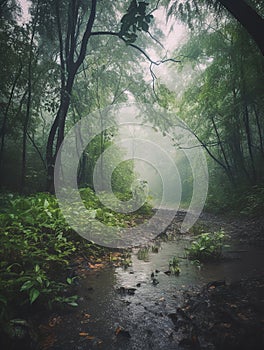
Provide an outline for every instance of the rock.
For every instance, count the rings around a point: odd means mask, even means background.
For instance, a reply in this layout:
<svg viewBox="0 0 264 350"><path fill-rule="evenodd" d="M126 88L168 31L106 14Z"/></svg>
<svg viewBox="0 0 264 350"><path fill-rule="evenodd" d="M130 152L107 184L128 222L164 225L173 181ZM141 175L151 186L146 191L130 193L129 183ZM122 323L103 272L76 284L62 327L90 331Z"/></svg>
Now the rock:
<svg viewBox="0 0 264 350"><path fill-rule="evenodd" d="M117 291L118 292L121 294L126 294L126 288L122 286L118 288Z"/></svg>
<svg viewBox="0 0 264 350"><path fill-rule="evenodd" d="M122 286L118 288L117 287L117 292L121 294L122 295L126 295L126 294L130 295L134 295L136 290L138 289L131 287L126 287Z"/></svg>
<svg viewBox="0 0 264 350"><path fill-rule="evenodd" d="M153 285L155 285L159 284L159 281L156 279L154 277L152 281Z"/></svg>
<svg viewBox="0 0 264 350"><path fill-rule="evenodd" d="M137 283L136 286L136 287L140 287L141 285L141 283Z"/></svg>
<svg viewBox="0 0 264 350"><path fill-rule="evenodd" d="M171 271L169 270L164 272L166 275L171 275Z"/></svg>
<svg viewBox="0 0 264 350"><path fill-rule="evenodd" d="M151 278L154 278L154 272L151 273Z"/></svg>
<svg viewBox="0 0 264 350"><path fill-rule="evenodd" d="M207 289L214 288L221 286L225 286L226 284L225 280L220 280L218 281L214 281L207 283Z"/></svg>
<svg viewBox="0 0 264 350"><path fill-rule="evenodd" d="M134 295L136 290L138 289L135 288L127 288L127 293L130 295Z"/></svg>

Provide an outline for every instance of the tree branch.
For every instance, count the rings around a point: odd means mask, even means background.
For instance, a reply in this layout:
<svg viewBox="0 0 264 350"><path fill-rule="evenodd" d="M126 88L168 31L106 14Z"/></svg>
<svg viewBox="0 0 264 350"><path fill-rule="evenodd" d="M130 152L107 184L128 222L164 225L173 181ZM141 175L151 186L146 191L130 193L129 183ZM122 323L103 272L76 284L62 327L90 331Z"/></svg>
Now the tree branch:
<svg viewBox="0 0 264 350"><path fill-rule="evenodd" d="M135 44L131 43L128 43L126 39L122 36L121 36L120 32L102 31L96 31L98 32L93 32L92 31L91 36L108 35L114 36L117 37L123 41L126 45L134 48L138 51L152 64L158 66L163 63L170 62L179 63L182 62L173 58L165 59L157 61L152 60L148 54L145 51Z"/></svg>
<svg viewBox="0 0 264 350"><path fill-rule="evenodd" d="M27 133L26 131L27 136L31 142L33 146L36 150L43 164L45 170L46 169L47 169L46 163L43 156L42 155L37 145L34 140L27 131Z"/></svg>
<svg viewBox="0 0 264 350"><path fill-rule="evenodd" d="M92 5L90 14L88 22L82 39L80 53L74 65L75 70L76 72L83 61L85 57L88 41L92 33L91 33L93 25L95 19L96 11L97 0L92 0Z"/></svg>

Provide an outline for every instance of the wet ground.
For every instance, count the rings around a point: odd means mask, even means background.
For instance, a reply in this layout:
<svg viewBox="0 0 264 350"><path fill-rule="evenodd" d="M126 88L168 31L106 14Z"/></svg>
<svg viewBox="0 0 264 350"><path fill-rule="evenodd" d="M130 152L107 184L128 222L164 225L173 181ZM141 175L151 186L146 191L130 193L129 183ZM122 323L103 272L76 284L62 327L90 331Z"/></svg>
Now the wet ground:
<svg viewBox="0 0 264 350"><path fill-rule="evenodd" d="M214 216L204 215L199 224L214 227L224 227L226 231L231 233L230 247L226 248L222 261L197 267L185 258L185 248L189 245L192 238L189 234L181 235L177 232L178 219L173 223L165 236L151 245L146 249L134 248L131 256L132 264L128 267L109 267L99 271L93 269L85 271L85 278L79 279L79 283L76 288L80 298L78 307L69 309L60 314L56 313L49 318L49 326L42 332L45 339L42 344L42 349L67 350L102 349L128 350L132 349L145 350L176 349L189 348L180 346L182 342L182 332L175 325L178 308L188 302L188 292L192 293L212 281L224 280L227 285L243 278L257 277L263 274L264 252L264 247L260 245L251 245L242 238L242 243L238 238L238 233L245 229L245 225L231 222L226 223L221 218L216 220ZM180 276L167 274L169 261L174 256L180 257ZM201 348L195 343L192 348Z"/></svg>

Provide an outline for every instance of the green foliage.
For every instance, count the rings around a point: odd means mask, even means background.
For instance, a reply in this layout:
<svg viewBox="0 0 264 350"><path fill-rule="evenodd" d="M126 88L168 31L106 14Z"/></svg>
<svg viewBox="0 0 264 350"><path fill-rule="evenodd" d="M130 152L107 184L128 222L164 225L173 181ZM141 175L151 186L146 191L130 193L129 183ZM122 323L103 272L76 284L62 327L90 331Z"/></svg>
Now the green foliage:
<svg viewBox="0 0 264 350"><path fill-rule="evenodd" d="M169 268L172 273L176 275L179 275L181 270L180 271L179 263L179 259L176 257L172 257L169 262Z"/></svg>
<svg viewBox="0 0 264 350"><path fill-rule="evenodd" d="M59 297L67 286L65 281L58 272L64 269L66 275L66 268L69 262L69 258L77 248L77 243L70 239L70 230L61 214L55 197L44 193L40 193L33 196L27 197L23 197L11 195L1 195L1 202L6 205L0 214L0 242L1 246L0 251L1 262L0 279L0 294L1 312L0 314L2 319L16 311L16 307L19 308L27 304L35 304L38 300L42 303L50 305L59 301Z"/></svg>
<svg viewBox="0 0 264 350"><path fill-rule="evenodd" d="M132 0L126 14L122 17L121 22L120 36L125 38L127 45L135 42L138 36L135 32L143 30L144 32L148 32L149 28L149 24L153 18L152 14L146 14L148 3L144 2L145 1L139 2L136 0Z"/></svg>
<svg viewBox="0 0 264 350"><path fill-rule="evenodd" d="M192 242L190 247L186 248L188 257L191 260L203 262L201 261L207 261L220 259L222 255L222 249L224 245L224 241L226 238L226 234L222 231L217 231L219 232L203 233L201 234Z"/></svg>
<svg viewBox="0 0 264 350"><path fill-rule="evenodd" d="M196 235L207 232L208 231L208 227L203 223L199 222L197 222L190 228L189 232L192 234Z"/></svg>
<svg viewBox="0 0 264 350"><path fill-rule="evenodd" d="M262 216L264 212L264 186L258 185L260 186L255 186L253 187L244 194L244 200L241 202L245 204L244 205L241 209L239 213L250 216Z"/></svg>
<svg viewBox="0 0 264 350"><path fill-rule="evenodd" d="M128 191L128 189L130 189L132 182L135 180L134 165L132 160L128 160L130 161L125 161L120 163L114 170L112 174L111 179L112 189L114 193L118 192L119 193L123 193L127 195Z"/></svg>
<svg viewBox="0 0 264 350"><path fill-rule="evenodd" d="M149 260L149 252L150 248L147 246L143 247L142 247L138 250L137 254L137 258L140 260L147 261Z"/></svg>
<svg viewBox="0 0 264 350"><path fill-rule="evenodd" d="M160 246L154 243L151 247L152 254L153 253L158 253L159 251Z"/></svg>
<svg viewBox="0 0 264 350"><path fill-rule="evenodd" d="M71 230L62 215L55 196L45 193L39 193L33 196L24 197L11 194L1 195L0 200L1 207L0 216L0 256L1 260L0 267L0 319L4 319L27 305L46 305L51 306L58 303L65 303L76 307L77 296L65 296L65 290L71 286L75 278L67 277L67 268L74 254L81 250L88 254L95 256L100 253L100 249L91 243L84 241ZM134 220L140 216L138 212L130 215L113 212L102 204L91 189L83 187L80 191L84 204L91 213L91 217L96 218L109 226L127 227L135 224ZM127 259L126 264L130 263Z"/></svg>
<svg viewBox="0 0 264 350"><path fill-rule="evenodd" d="M252 185L262 186L264 177L263 120L263 100L264 96L263 83L263 74L259 74L263 68L263 58L245 30L236 22L226 17L225 21L220 21L208 29L207 24L202 26L201 31L197 28L193 31L188 41L178 52L184 59L185 75L190 76L190 69L192 65L191 77L183 93L178 94L179 107L178 114L188 125L203 147L207 152L210 177L210 184L209 195L207 204L210 209L226 211L233 207L238 212L242 211L243 200L247 202L244 193L251 191ZM257 201L253 193L251 200L256 206L255 210L259 213Z"/></svg>
<svg viewBox="0 0 264 350"><path fill-rule="evenodd" d="M81 198L82 198L87 209L88 209L93 213L95 218L96 218L108 226L113 226L126 227L134 224L134 220L142 215L143 216L147 216L152 215L152 207L146 200L139 209L134 212L129 214L125 214L113 211L102 203L91 189L87 188L81 188L80 191ZM105 203L109 203L109 206L117 206L120 201L127 201L131 199L131 192L121 193L117 192L114 194L109 194L105 192L101 192L100 195L104 202Z"/></svg>
<svg viewBox="0 0 264 350"><path fill-rule="evenodd" d="M250 217L259 216L263 215L264 209L264 188L263 184L252 186L245 185L241 184L238 186L234 187L229 184L224 182L220 185L216 178L209 188L209 193L207 199L205 208L208 211L219 214L220 213L225 213L229 215L246 215ZM221 191L219 191L219 186L221 186Z"/></svg>

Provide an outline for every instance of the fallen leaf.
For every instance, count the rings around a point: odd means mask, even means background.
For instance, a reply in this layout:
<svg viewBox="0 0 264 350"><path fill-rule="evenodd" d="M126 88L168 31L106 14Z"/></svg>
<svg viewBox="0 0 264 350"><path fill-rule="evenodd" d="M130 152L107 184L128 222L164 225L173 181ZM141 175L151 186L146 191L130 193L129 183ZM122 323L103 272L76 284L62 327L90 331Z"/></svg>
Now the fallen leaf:
<svg viewBox="0 0 264 350"><path fill-rule="evenodd" d="M225 328L230 328L231 326L231 324L229 323L221 323L221 325Z"/></svg>
<svg viewBox="0 0 264 350"><path fill-rule="evenodd" d="M56 343L57 339L55 335L53 334L51 334L47 336L41 344L40 346L42 350L48 350Z"/></svg>
<svg viewBox="0 0 264 350"><path fill-rule="evenodd" d="M81 332L80 331L79 336L83 336L87 337L89 334L85 332Z"/></svg>
<svg viewBox="0 0 264 350"><path fill-rule="evenodd" d="M115 334L118 335L122 329L120 326L118 326L115 331Z"/></svg>
<svg viewBox="0 0 264 350"><path fill-rule="evenodd" d="M55 317L51 319L50 319L49 323L48 323L50 327L53 327L61 323L62 320L60 316L56 317Z"/></svg>
<svg viewBox="0 0 264 350"><path fill-rule="evenodd" d="M87 338L85 339L92 340L96 337L94 336L89 335L85 337Z"/></svg>
<svg viewBox="0 0 264 350"><path fill-rule="evenodd" d="M244 314L240 313L238 315L240 318L241 319L245 321L248 320L248 316L247 318Z"/></svg>
<svg viewBox="0 0 264 350"><path fill-rule="evenodd" d="M227 303L227 306L228 304L231 308L235 308L239 307L235 304Z"/></svg>

